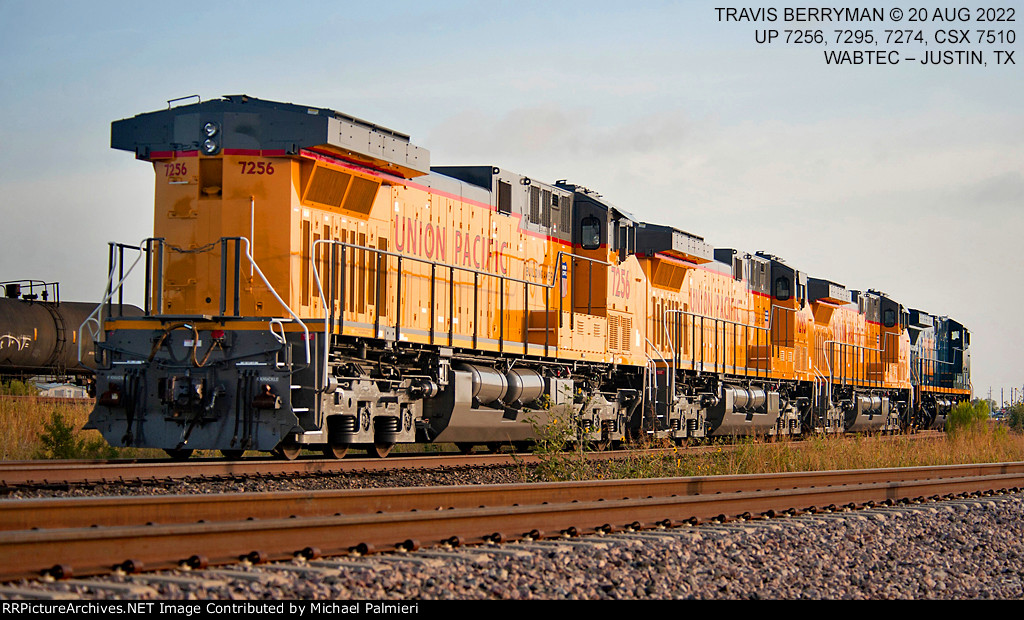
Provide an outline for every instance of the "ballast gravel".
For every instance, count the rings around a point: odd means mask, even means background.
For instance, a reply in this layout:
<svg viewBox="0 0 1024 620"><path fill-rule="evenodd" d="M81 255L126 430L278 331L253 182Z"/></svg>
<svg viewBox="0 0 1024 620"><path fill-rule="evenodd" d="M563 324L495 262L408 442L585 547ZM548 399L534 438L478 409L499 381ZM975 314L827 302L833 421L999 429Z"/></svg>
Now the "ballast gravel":
<svg viewBox="0 0 1024 620"><path fill-rule="evenodd" d="M23 583L22 588L68 589L80 598L236 599L396 600L453 599L1024 599L1024 493L992 497L661 530L456 549L425 549L411 553L338 558L282 564L235 566L226 571L178 571L166 582L153 576L114 576L107 579L136 585L131 594L68 582L57 584Z"/></svg>
<svg viewBox="0 0 1024 620"><path fill-rule="evenodd" d="M96 484L52 485L48 487L17 488L5 494L3 499L19 499L53 497L117 496L132 495L205 494L350 489L522 483L530 479L531 466L496 466L446 467L423 469L404 469L323 474L279 476L249 476L225 479L205 478L191 478L167 480L132 481Z"/></svg>

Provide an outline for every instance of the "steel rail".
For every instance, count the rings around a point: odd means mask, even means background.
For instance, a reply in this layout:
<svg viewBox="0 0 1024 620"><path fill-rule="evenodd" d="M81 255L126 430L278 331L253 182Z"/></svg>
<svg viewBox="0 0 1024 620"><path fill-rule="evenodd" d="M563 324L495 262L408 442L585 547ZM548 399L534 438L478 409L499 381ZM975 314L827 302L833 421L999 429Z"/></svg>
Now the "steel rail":
<svg viewBox="0 0 1024 620"><path fill-rule="evenodd" d="M1024 474L1019 463L952 467L944 472L936 469L922 479L923 469L913 467L908 480L865 481L865 471L833 472L831 485L811 475L805 482L817 480L818 484L786 488L691 494L685 492L692 479L674 479L680 494L650 496L580 500L564 488L558 489L557 501L544 503L535 485L527 485L522 496L508 487L500 505L426 510L400 510L392 512L191 523L179 524L0 531L0 579L8 580L35 576L48 571L81 575L108 572L117 567L154 569L175 567L184 561L197 565L229 563L247 557L257 561L285 559L297 554L327 555L458 541L472 543L549 535L596 533L628 527L640 528L749 514L756 515L834 505L859 505L978 492L1024 488ZM894 476L894 470L875 470L876 477ZM575 483L577 492L596 485ZM637 483L652 489L651 481Z"/></svg>
<svg viewBox="0 0 1024 620"><path fill-rule="evenodd" d="M881 478L889 482L900 482L1001 474L1024 474L1024 462L1012 463L834 471L619 480L593 480L582 486L577 482L329 490L231 493L223 494L12 499L0 501L0 531L105 526L121 526L257 519L267 519L411 511L446 510L501 505L512 495L519 504L535 504L654 497L687 496L822 487L836 484L839 478L844 485L876 482Z"/></svg>

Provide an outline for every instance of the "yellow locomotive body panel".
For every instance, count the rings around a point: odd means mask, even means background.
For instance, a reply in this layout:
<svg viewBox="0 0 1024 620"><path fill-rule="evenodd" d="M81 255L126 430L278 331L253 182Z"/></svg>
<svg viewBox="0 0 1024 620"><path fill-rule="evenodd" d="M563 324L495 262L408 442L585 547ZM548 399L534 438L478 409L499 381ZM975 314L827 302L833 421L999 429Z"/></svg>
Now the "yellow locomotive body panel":
<svg viewBox="0 0 1024 620"><path fill-rule="evenodd" d="M246 239L255 267L242 260L239 271L241 316L290 317L256 273L257 266L288 307L303 320L321 324L332 313L341 317L331 333L358 337L397 338L401 341L568 359L643 365L642 292L635 284L643 280L636 258L615 267L589 270L586 263L559 275L556 262L573 251L568 242L523 229L518 214L498 214L494 206L342 160L338 154L315 148L294 157L260 157L253 155L178 153L153 163L157 174L155 237L165 239L169 257L163 268L163 312L170 315L216 315L223 287L233 279L233 246L220 246L222 237ZM577 313L572 312L569 289L577 286ZM335 279L335 298L326 304L332 274ZM336 268L329 269L332 244ZM166 170L182 171L183 175L164 174Z"/></svg>

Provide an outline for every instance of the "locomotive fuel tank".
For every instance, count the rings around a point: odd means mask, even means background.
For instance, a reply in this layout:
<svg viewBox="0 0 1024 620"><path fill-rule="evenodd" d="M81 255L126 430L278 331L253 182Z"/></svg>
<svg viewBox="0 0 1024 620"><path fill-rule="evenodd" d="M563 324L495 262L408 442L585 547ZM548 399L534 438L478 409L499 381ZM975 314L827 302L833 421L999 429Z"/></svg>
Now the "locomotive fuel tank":
<svg viewBox="0 0 1024 620"><path fill-rule="evenodd" d="M898 429L898 420L893 417L896 413L888 397L877 394L858 394L849 404L846 408L845 419L845 431L854 433L863 432L873 432L893 430Z"/></svg>
<svg viewBox="0 0 1024 620"><path fill-rule="evenodd" d="M713 436L768 434L777 426L780 413L779 393L757 387L727 386L722 389L721 396L715 405L709 409L707 419Z"/></svg>

